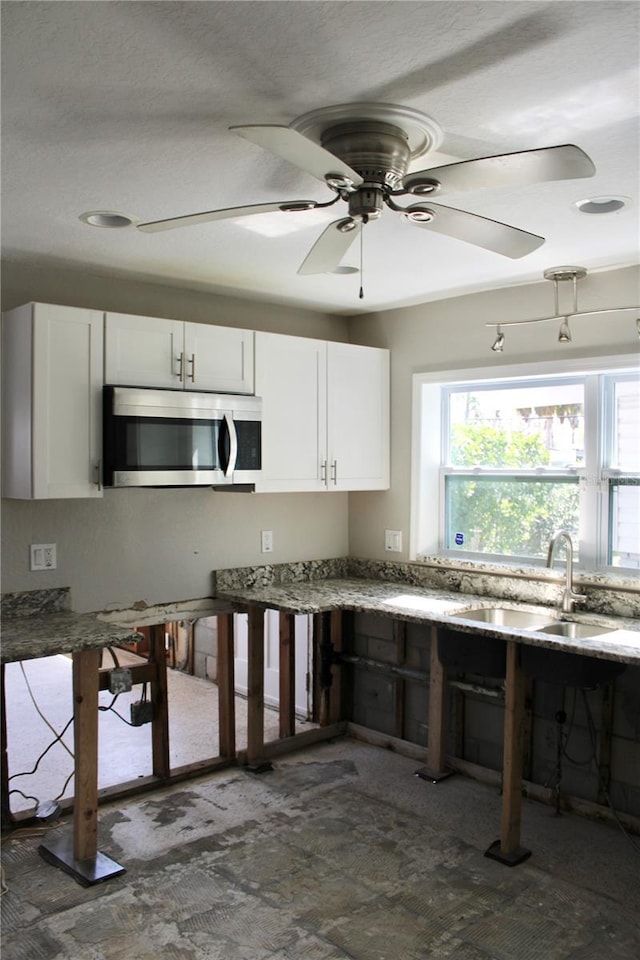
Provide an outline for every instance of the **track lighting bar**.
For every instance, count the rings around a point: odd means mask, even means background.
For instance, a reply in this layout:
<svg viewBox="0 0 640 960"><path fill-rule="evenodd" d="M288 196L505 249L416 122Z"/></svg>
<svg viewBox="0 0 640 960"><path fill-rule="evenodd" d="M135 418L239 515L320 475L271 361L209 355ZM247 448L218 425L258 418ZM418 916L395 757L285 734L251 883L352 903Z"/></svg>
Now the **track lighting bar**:
<svg viewBox="0 0 640 960"><path fill-rule="evenodd" d="M582 311L578 311L577 296L577 281L586 276L587 272L583 267L565 267L547 269L544 273L544 278L554 283L555 314L551 316L520 320L512 320L496 322L487 322L484 326L496 329L497 335L495 340L491 347L493 352L503 352L505 338L502 328L538 323L544 323L554 321L560 321L558 337L558 342L565 343L572 341L572 333L568 321L581 317L624 312L635 312L640 314L640 306L626 306ZM563 281L571 281L573 285L573 310L561 313L559 302L559 283ZM637 332L640 337L640 315L636 319Z"/></svg>

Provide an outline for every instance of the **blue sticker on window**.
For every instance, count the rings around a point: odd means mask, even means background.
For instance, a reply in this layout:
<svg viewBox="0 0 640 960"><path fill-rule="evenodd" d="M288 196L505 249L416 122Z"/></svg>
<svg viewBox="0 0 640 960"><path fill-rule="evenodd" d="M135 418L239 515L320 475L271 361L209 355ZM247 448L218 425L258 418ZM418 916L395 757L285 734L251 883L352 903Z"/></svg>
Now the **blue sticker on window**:
<svg viewBox="0 0 640 960"><path fill-rule="evenodd" d="M464 534L460 532L459 532L455 534L455 544L459 546L461 546L464 544L465 538Z"/></svg>

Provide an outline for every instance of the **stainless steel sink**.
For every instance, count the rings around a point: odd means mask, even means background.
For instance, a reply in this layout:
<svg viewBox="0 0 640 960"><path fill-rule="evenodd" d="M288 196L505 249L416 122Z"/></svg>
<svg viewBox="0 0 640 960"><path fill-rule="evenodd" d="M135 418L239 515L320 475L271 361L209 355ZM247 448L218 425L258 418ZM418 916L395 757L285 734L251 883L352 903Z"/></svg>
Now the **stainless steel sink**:
<svg viewBox="0 0 640 960"><path fill-rule="evenodd" d="M474 608L456 613L456 617L508 627L512 627L525 630L539 630L550 623L552 619L549 614L545 614L499 607L484 607L482 608Z"/></svg>
<svg viewBox="0 0 640 960"><path fill-rule="evenodd" d="M587 638L605 635L609 633L615 632L613 629L600 626L601 625L567 621L559 621L555 623L540 627L540 632L546 633L569 638Z"/></svg>

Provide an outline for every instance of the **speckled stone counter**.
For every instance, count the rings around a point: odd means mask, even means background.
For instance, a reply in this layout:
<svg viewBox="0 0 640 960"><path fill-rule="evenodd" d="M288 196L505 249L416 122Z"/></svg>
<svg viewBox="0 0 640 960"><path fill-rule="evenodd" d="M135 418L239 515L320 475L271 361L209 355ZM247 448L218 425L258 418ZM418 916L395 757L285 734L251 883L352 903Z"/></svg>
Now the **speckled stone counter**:
<svg viewBox="0 0 640 960"><path fill-rule="evenodd" d="M130 643L140 640L140 635L134 628L176 620L206 617L229 611L229 604L208 598L151 606L144 608L80 614L70 611L70 592L68 588L30 591L2 595L2 641L0 652L2 662L31 659L62 653L72 653L85 649Z"/></svg>
<svg viewBox="0 0 640 960"><path fill-rule="evenodd" d="M233 601L240 606L258 606L295 614L315 614L337 609L386 616L412 622L436 624L479 635L514 638L523 643L628 663L640 662L640 624L636 618L593 613L561 615L556 607L542 606L431 588L394 581L337 576L322 579L323 566L318 564L298 564L216 571L216 592L218 597ZM570 638L466 619L463 612L478 607L507 606L547 615L550 624L561 618L596 624L614 632L588 638ZM348 569L347 562L333 562L329 569L341 572Z"/></svg>

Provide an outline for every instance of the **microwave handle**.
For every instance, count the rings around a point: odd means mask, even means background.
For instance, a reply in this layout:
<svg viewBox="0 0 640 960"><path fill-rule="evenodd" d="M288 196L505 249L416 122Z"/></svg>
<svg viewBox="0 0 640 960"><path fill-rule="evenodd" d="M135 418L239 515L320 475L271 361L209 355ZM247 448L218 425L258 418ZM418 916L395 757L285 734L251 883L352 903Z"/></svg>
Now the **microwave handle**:
<svg viewBox="0 0 640 960"><path fill-rule="evenodd" d="M221 464L225 477L231 476L235 468L237 459L237 435L235 425L233 418L229 413L224 413L224 421L229 437L229 456L227 464Z"/></svg>

